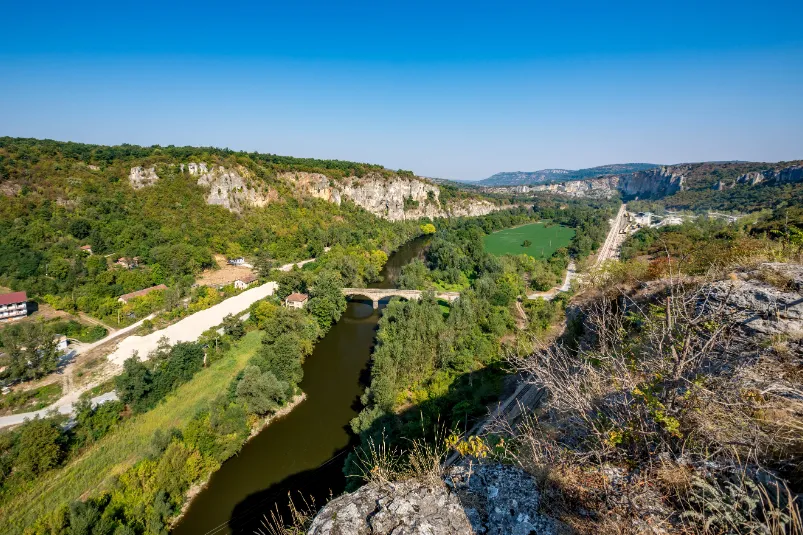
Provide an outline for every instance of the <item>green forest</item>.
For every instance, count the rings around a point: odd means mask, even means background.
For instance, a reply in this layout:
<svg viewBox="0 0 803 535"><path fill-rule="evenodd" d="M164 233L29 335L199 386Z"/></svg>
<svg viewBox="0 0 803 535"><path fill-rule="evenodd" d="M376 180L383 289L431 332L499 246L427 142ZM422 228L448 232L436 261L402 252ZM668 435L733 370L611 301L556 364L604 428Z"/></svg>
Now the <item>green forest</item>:
<svg viewBox="0 0 803 535"><path fill-rule="evenodd" d="M160 307L172 308L187 294L200 271L214 266L213 254L243 255L253 258L261 265L317 257L325 246L340 246L349 252L353 249L391 251L420 232L417 223L393 223L380 219L346 201L339 206L321 200L295 197L275 175L282 170L318 171L332 176L361 175L369 172L392 173L379 166L328 160L302 159L208 148L119 146L113 147L0 137L0 286L27 291L30 297L68 311L80 311L115 322L133 319ZM231 166L243 165L268 186L278 189L281 200L260 208L246 208L239 214L205 203L205 190L176 165L192 160ZM153 303L143 302L138 310L125 309L116 299L119 295L163 283L171 288L164 300ZM127 178L132 165L156 165L163 179L146 188L133 189ZM116 264L118 258L138 260L136 268ZM91 255L79 247L91 245Z"/></svg>
<svg viewBox="0 0 803 535"><path fill-rule="evenodd" d="M180 343L171 347L164 341L144 362L135 357L125 360L123 372L113 380L120 400L92 408L86 398L78 406L75 426L63 426L64 417L32 420L0 436L0 510L50 481L59 480L59 490L33 508L7 509L1 518L16 531L31 534L167 534L169 523L184 502L188 487L208 477L227 459L237 453L253 429L258 429L263 420L299 395L298 384L303 377L303 362L311 353L317 340L339 319L346 306L339 273L319 265L312 270L288 272L281 281L281 294L289 293L302 280L311 297L306 310L282 308L279 295L253 303L247 323L228 315L222 324L223 334L212 328L195 343ZM152 414L167 410L162 402L185 386L204 389L204 396L188 396L195 409L182 425L140 429ZM232 376L219 390L192 381L200 372L217 373L220 381ZM81 487L80 477L90 477L100 488L78 501ZM136 461L126 470L110 478L107 472L131 453ZM101 452L127 437L129 444L111 459ZM232 374L232 365L240 369Z"/></svg>
<svg viewBox="0 0 803 535"><path fill-rule="evenodd" d="M463 430L477 417L485 413L485 404L498 397L505 375L503 338L517 328L513 304L531 289L545 290L559 284L571 254L580 259L598 247L608 230L607 221L616 208L616 203L599 203L595 208L577 202L570 205L544 201L532 209L523 209L476 218L441 221L423 260L414 260L402 268L398 283L401 288L429 290L444 289L461 291L461 297L445 310L431 292L418 301L391 300L382 315L372 360L370 385L361 399L365 409L351 422L353 431L360 435L361 446L350 455L344 470L350 477L364 472L362 452L383 441L401 449L414 437L430 437L437 426ZM568 248L558 249L549 259L539 260L526 254L495 256L485 251L484 238L495 231L524 224L548 218L573 228L575 233ZM529 333L539 335L559 317L566 303L562 298L548 303L539 299L525 303Z"/></svg>

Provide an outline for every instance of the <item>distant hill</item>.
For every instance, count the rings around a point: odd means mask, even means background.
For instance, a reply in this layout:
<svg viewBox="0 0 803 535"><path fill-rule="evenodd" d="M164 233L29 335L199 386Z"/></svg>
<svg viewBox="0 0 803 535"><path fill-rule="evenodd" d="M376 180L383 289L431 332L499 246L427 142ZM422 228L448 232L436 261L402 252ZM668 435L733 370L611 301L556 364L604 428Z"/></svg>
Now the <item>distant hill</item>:
<svg viewBox="0 0 803 535"><path fill-rule="evenodd" d="M658 167L660 165L647 163L627 163L623 164L613 164L578 170L556 169L547 169L529 172L502 172L485 179L474 183L481 186L499 186L539 184L569 181L614 174L621 174L647 170Z"/></svg>

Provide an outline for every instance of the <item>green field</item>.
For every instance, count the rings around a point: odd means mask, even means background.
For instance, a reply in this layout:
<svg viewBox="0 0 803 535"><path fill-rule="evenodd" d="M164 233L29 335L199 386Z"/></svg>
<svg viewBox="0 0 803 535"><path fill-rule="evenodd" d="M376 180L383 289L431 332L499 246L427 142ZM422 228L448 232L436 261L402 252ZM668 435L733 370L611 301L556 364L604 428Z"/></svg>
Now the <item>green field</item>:
<svg viewBox="0 0 803 535"><path fill-rule="evenodd" d="M567 246L576 233L573 229L558 225L547 226L543 223L539 222L499 231L484 237L484 247L487 252L497 256L508 254L527 254L534 258L549 258L557 249ZM522 246L526 239L532 244L528 247Z"/></svg>

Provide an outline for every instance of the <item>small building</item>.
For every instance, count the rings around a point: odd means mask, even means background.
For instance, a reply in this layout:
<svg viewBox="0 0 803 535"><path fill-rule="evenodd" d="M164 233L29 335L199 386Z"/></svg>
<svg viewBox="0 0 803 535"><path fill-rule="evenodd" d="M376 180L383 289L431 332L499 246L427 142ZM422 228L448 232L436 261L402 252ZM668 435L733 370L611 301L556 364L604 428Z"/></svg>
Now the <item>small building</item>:
<svg viewBox="0 0 803 535"><path fill-rule="evenodd" d="M242 257L238 257L236 258L229 258L228 257L227 262L229 265L240 266L244 264L245 264L245 259Z"/></svg>
<svg viewBox="0 0 803 535"><path fill-rule="evenodd" d="M652 213L648 212L640 212L635 215L633 219L634 223L640 227L650 227L652 220Z"/></svg>
<svg viewBox="0 0 803 535"><path fill-rule="evenodd" d="M80 246L80 250L87 253L87 254L91 255L93 254L91 245L87 245Z"/></svg>
<svg viewBox="0 0 803 535"><path fill-rule="evenodd" d="M66 335L60 334L56 334L54 337L54 341L56 345L56 349L63 352L67 350L68 346L68 340Z"/></svg>
<svg viewBox="0 0 803 535"><path fill-rule="evenodd" d="M159 285L122 295L118 298L118 302L127 303L132 299L139 297L144 296L154 291L159 290L165 290L168 288L163 284L159 284Z"/></svg>
<svg viewBox="0 0 803 535"><path fill-rule="evenodd" d="M22 291L20 292L14 292L0 295L0 321L10 321L20 319L27 316L27 296L26 292Z"/></svg>
<svg viewBox="0 0 803 535"><path fill-rule="evenodd" d="M257 281L257 276L253 274L249 274L238 279L234 281L234 286L235 288L243 290L247 288L252 284Z"/></svg>
<svg viewBox="0 0 803 535"><path fill-rule="evenodd" d="M299 309L303 308L306 304L308 300L308 295L301 293L292 293L286 297L285 302L285 306L288 308L294 308Z"/></svg>

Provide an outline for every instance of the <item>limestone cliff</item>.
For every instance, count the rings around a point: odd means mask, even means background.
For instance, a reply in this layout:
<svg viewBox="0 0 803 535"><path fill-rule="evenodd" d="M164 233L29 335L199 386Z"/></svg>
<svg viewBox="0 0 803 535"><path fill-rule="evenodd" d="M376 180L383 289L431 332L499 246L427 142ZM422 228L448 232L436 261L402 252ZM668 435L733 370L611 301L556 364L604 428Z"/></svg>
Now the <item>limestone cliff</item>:
<svg viewBox="0 0 803 535"><path fill-rule="evenodd" d="M618 194L628 197L649 198L667 196L683 189L685 177L682 173L675 169L667 167L658 168L621 175L609 175L591 179L580 180L544 185L487 188L486 191L497 193L518 193L545 192L575 197L598 198L608 198Z"/></svg>
<svg viewBox="0 0 803 535"><path fill-rule="evenodd" d="M199 175L197 183L202 186L210 188L206 199L208 204L223 206L232 211L238 212L247 206L264 206L270 202L278 199L277 191L265 186L258 188L249 170L244 167L228 168L222 166L214 165L209 170L204 162L199 164L189 163L187 167L190 175Z"/></svg>
<svg viewBox="0 0 803 535"><path fill-rule="evenodd" d="M406 220L410 219L484 215L502 208L486 200L465 198L442 201L439 186L420 178L395 175L389 177L376 173L360 177L352 176L336 180L319 173L299 172L282 172L277 178L287 183L295 194L304 197L318 198L340 205L344 200L348 200L376 215L391 220ZM279 199L278 192L255 179L251 171L243 166L228 167L200 162L192 162L178 165L180 172L197 178L197 184L208 189L207 203L221 206L238 213L248 206L260 207ZM139 189L153 184L160 179L154 167L147 168L140 166L131 168L129 178L132 187Z"/></svg>
<svg viewBox="0 0 803 535"><path fill-rule="evenodd" d="M439 187L422 179L402 176L387 177L377 174L371 174L361 177L351 176L338 180L334 180L322 174L302 172L287 172L279 174L278 178L287 181L298 193L339 204L344 200L349 200L375 215L391 220L417 219L423 217L478 216L500 209L500 207L484 200L470 199L461 199L445 203L441 201Z"/></svg>
<svg viewBox="0 0 803 535"><path fill-rule="evenodd" d="M129 174L129 182L134 189L139 189L143 187L151 185L156 182L159 178L155 171L154 167L145 168L141 166L136 167L132 167Z"/></svg>
<svg viewBox="0 0 803 535"><path fill-rule="evenodd" d="M193 177L197 176L197 184L209 189L205 200L211 205L220 205L231 211L238 212L247 206L264 206L270 202L278 199L277 191L267 187L259 187L249 170L242 166L231 168L216 165L208 166L205 162L191 163L178 165L180 172L187 172ZM155 167L131 167L129 181L134 189L138 189L152 185L160 180Z"/></svg>
<svg viewBox="0 0 803 535"><path fill-rule="evenodd" d="M741 184L754 185L762 183L784 184L786 183L803 182L803 166L798 165L776 169L770 169L763 171L749 172L742 175L737 178L734 184L723 184L723 188L731 187L736 184Z"/></svg>

